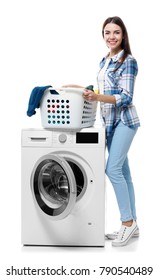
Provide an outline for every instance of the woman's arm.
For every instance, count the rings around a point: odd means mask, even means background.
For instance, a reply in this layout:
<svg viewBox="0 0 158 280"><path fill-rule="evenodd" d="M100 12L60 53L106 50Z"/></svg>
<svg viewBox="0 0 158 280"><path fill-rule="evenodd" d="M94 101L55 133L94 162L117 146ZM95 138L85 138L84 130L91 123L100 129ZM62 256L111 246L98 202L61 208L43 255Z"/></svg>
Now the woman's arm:
<svg viewBox="0 0 158 280"><path fill-rule="evenodd" d="M125 66L121 76L119 80L118 81L118 93L116 90L114 93L112 88L111 91L113 95L116 99L116 107L125 107L132 103L133 96L134 90L135 79L137 75L138 71L138 67L137 62L134 58L127 58L124 63Z"/></svg>
<svg viewBox="0 0 158 280"><path fill-rule="evenodd" d="M115 96L112 96L99 94L97 98L97 101L107 103L114 104L115 105L116 104L116 100Z"/></svg>
<svg viewBox="0 0 158 280"><path fill-rule="evenodd" d="M116 104L116 98L113 96L105 95L101 94L97 94L94 92L93 91L84 89L83 94L84 98L89 101L97 101L106 103L115 104Z"/></svg>
<svg viewBox="0 0 158 280"><path fill-rule="evenodd" d="M84 90L84 98L90 101L96 101L113 104L117 107L120 107L129 105L132 101L134 89L134 85L136 74L137 76L138 68L137 63L135 59L131 58L130 58L126 60L124 64L125 66L121 75L118 82L118 88L112 86L107 89L111 93L107 95L106 94L106 90L104 95L100 94L95 94L94 92L90 91Z"/></svg>

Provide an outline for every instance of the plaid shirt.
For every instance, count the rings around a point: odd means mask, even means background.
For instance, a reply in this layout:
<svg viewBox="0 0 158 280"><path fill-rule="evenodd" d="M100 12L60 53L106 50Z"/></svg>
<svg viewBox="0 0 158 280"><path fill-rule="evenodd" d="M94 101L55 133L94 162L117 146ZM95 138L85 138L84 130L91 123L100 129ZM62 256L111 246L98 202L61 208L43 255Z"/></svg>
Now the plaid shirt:
<svg viewBox="0 0 158 280"><path fill-rule="evenodd" d="M136 109L132 102L133 96L135 79L138 71L137 61L131 56L133 55L128 55L120 67L119 67L119 59L123 54L123 50L116 55L112 57L105 72L104 76L103 87L103 94L107 95L111 95L115 96L116 100L116 104L101 103L101 113L104 121L106 125L106 133L108 137L111 134L117 125L120 120L126 125L131 128L135 128L141 125L140 124ZM100 70L103 68L106 62L106 56L100 63ZM98 88L99 86L99 79L98 81Z"/></svg>

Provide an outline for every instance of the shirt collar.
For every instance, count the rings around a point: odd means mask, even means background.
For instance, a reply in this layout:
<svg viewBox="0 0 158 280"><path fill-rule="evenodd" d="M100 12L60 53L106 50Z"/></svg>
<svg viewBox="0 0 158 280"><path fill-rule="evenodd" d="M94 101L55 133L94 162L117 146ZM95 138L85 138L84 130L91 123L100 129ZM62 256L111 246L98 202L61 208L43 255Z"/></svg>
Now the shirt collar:
<svg viewBox="0 0 158 280"><path fill-rule="evenodd" d="M113 62L116 62L123 56L124 50L121 50L121 51L112 57L111 58Z"/></svg>

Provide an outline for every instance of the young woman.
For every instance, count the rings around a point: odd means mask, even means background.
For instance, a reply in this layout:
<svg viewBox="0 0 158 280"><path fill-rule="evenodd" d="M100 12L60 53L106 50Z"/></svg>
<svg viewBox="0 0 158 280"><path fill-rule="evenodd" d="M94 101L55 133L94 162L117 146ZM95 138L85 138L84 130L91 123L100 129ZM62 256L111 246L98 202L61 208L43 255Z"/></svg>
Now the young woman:
<svg viewBox="0 0 158 280"><path fill-rule="evenodd" d="M139 231L136 220L137 220L136 213L134 187L132 181L127 155L131 144L140 124L136 109L132 102L133 98L135 78L136 78L138 70L137 62L133 57L131 53L127 30L122 20L118 17L111 17L106 19L103 25L102 32L103 38L106 44L109 49L109 53L104 57L100 63L100 70L98 74L98 86L99 94L87 89L83 90L85 99L91 101L99 101L101 105L101 114L106 126L106 136L108 152L108 157L106 167L106 174L109 178L113 186L115 193L120 213L121 225L120 231L114 235L107 235L111 239L115 238L112 242L113 246L125 246L131 238L139 235ZM71 85L72 86L80 87L81 86Z"/></svg>

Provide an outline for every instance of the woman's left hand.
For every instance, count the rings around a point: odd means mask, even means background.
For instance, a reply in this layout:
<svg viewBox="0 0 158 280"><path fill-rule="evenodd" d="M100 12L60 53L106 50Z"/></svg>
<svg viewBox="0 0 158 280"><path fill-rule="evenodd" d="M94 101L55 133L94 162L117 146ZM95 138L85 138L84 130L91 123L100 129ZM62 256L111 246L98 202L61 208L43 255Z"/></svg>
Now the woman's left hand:
<svg viewBox="0 0 158 280"><path fill-rule="evenodd" d="M84 89L83 93L83 97L88 101L98 101L98 94L97 94L93 91L85 89Z"/></svg>

